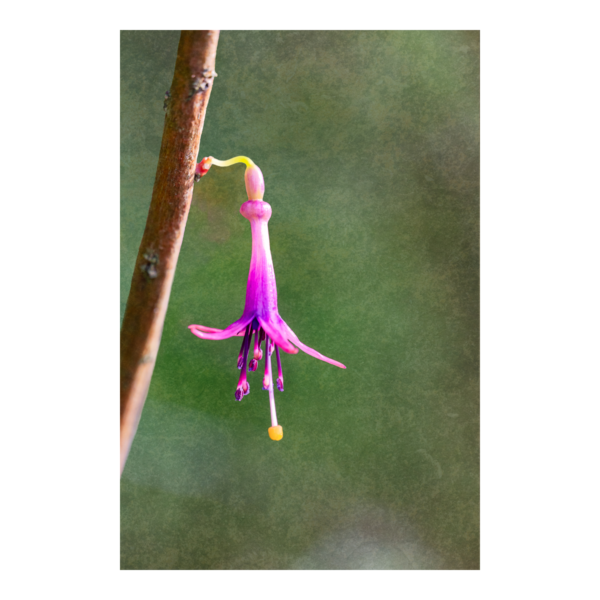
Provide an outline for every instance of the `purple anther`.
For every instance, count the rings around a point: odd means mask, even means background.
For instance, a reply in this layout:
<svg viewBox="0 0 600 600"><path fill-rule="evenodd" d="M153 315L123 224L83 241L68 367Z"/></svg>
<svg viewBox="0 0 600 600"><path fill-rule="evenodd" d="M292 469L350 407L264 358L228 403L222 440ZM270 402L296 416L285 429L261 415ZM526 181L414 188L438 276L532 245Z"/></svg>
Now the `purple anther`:
<svg viewBox="0 0 600 600"><path fill-rule="evenodd" d="M281 360L278 346L275 346L276 355L277 359L278 370L277 387L280 392L284 391L283 377L282 372Z"/></svg>
<svg viewBox="0 0 600 600"><path fill-rule="evenodd" d="M252 372L256 371L258 363L259 362L255 359L253 359L249 362L248 369L251 373Z"/></svg>
<svg viewBox="0 0 600 600"><path fill-rule="evenodd" d="M246 328L244 337L242 357L241 356L242 364L242 368L235 395L236 400L240 401L245 394L249 393L249 385L246 379L247 371L247 359L252 329L250 323Z"/></svg>

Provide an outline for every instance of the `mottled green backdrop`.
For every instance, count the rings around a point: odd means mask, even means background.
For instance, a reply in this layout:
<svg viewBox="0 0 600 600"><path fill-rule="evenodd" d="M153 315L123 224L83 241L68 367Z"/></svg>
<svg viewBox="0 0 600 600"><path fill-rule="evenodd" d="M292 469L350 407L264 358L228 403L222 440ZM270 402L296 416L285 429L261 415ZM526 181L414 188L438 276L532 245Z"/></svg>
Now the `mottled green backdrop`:
<svg viewBox="0 0 600 600"><path fill-rule="evenodd" d="M250 375L252 391L241 403L235 402L239 337L219 342L198 340L186 328L193 323L223 328L242 314L251 248L250 224L238 213L245 196L242 165L212 171L196 185L153 379L138 431L122 479L122 569L479 569L479 32L467 31L395 32L318 31L221 31L214 80L199 154L225 159L243 153L263 169L267 200L271 205L270 236L282 316L305 343L348 366L345 371L302 354L282 356L286 392L275 394L284 440L270 441L268 395L262 389L260 372ZM121 190L121 316L125 307L132 271L151 197L164 120L163 97L172 80L179 32L122 32L121 85Z"/></svg>

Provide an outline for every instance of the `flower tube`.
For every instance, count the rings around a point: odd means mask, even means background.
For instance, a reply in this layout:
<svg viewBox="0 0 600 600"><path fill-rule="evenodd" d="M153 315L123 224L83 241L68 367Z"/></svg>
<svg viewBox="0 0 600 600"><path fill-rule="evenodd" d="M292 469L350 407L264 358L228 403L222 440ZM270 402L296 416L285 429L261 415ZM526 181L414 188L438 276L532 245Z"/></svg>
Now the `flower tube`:
<svg viewBox="0 0 600 600"><path fill-rule="evenodd" d="M225 167L238 163L246 164L245 179L248 200L240 208L241 214L250 221L252 237L252 252L243 314L238 320L222 330L200 325L189 325L190 331L200 339L220 340L235 336L244 336L238 359L238 368L242 370L235 394L235 399L239 401L250 391L246 373L256 370L260 359L265 358L265 373L262 386L269 392L272 425L269 429L269 437L275 441L283 438L282 428L277 422L273 386L273 374L271 366L271 353L276 352L278 370L277 389L283 393L283 377L279 349L293 355L298 352L297 348L314 357L344 369L344 364L327 357L302 343L296 335L280 316L278 311L276 283L269 239L268 222L272 213L271 206L263 200L265 187L262 172L248 157L239 156L226 161L221 161L212 157L206 157L196 166L196 177L201 178L213 165ZM254 336L252 357L247 364ZM264 354L261 348L263 340L265 344Z"/></svg>

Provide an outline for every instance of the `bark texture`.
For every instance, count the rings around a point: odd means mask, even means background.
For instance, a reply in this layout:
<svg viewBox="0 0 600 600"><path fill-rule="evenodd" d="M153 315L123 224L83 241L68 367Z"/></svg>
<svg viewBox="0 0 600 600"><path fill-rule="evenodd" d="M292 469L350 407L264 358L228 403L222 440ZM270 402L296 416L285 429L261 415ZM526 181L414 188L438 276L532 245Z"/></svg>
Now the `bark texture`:
<svg viewBox="0 0 600 600"><path fill-rule="evenodd" d="M174 76L167 104L164 131L151 203L144 233L137 257L121 331L121 372L120 386L121 402L120 445L122 473L139 421L150 383L159 346L171 288L193 193L194 175L206 110L215 74L215 62L219 30L183 31L180 38Z"/></svg>

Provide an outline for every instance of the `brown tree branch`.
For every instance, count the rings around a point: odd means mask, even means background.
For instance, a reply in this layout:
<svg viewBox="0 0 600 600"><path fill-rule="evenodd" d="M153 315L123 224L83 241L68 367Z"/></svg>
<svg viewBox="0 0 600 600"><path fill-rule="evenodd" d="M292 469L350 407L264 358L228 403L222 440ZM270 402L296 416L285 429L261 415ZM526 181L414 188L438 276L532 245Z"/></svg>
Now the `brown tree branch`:
<svg viewBox="0 0 600 600"><path fill-rule="evenodd" d="M193 192L194 173L205 115L214 77L215 61L219 30L203 31L183 31L180 38L174 76L170 92L156 177L146 226L136 261L121 332L121 474L124 467L146 398L159 346L171 288Z"/></svg>

